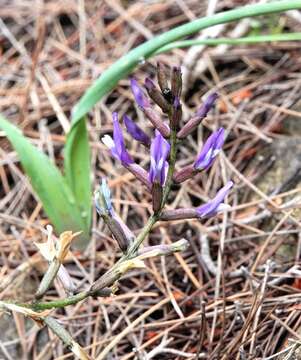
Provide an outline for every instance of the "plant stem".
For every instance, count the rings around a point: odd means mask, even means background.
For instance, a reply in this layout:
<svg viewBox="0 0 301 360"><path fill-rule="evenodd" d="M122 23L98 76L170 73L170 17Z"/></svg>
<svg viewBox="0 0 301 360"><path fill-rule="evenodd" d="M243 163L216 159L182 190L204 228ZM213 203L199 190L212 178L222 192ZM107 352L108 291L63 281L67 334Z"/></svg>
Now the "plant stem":
<svg viewBox="0 0 301 360"><path fill-rule="evenodd" d="M35 302L31 304L20 304L20 306L29 307L34 310L43 310L55 308L62 308L69 305L73 305L86 298L91 295L93 295L88 291L84 291L75 295L67 297L67 298L46 302Z"/></svg>
<svg viewBox="0 0 301 360"><path fill-rule="evenodd" d="M168 171L165 188L164 189L162 202L161 207L161 211L162 211L166 203L171 187L173 181L173 177L175 169L176 158L177 148L177 132L176 130L172 130L170 136L170 143L171 147L170 149L169 166Z"/></svg>

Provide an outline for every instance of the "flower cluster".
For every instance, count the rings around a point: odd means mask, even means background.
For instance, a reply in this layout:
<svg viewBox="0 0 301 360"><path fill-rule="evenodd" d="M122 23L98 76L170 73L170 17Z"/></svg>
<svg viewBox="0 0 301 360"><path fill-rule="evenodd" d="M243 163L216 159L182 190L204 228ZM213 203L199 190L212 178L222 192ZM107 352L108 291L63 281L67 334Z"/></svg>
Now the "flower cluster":
<svg viewBox="0 0 301 360"><path fill-rule="evenodd" d="M217 193L216 197L207 203L197 208L169 210L163 208L172 183L181 183L191 178L200 172L209 169L222 148L225 138L225 130L220 128L212 133L205 142L193 163L176 171L176 158L177 144L193 132L201 123L213 107L218 95L212 92L187 123L181 127L182 121L182 107L180 98L182 87L182 79L180 67L174 67L169 78L163 65L159 64L157 73L159 89L149 77L145 79L143 89L134 78L130 80L131 88L136 104L153 126L154 132L152 136L148 134L134 121L129 116L124 115L122 120L129 135L149 149L150 157L150 163L148 171L137 165L127 150L117 112L113 113L113 138L106 134L102 139L103 143L110 149L112 156L137 177L152 192L153 209L159 220L167 220L210 217L225 209L224 199L233 185L230 181ZM129 244L133 235L127 227L125 232L125 226L108 205L110 201L107 187L102 184L101 196L97 197L96 206L99 213L109 226L123 251ZM164 115L160 115L154 107L153 103L157 104L161 109ZM101 197L102 206L98 205Z"/></svg>

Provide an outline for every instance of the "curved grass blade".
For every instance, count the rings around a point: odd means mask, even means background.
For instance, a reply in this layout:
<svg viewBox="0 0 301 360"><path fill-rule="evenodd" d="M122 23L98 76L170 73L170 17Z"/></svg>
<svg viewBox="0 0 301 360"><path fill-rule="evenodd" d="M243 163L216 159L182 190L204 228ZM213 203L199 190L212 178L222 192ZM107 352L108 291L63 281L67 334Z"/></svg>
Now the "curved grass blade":
<svg viewBox="0 0 301 360"><path fill-rule="evenodd" d="M30 143L28 139L22 134L20 130L0 115L0 127L4 132L18 154L22 165L26 173L29 177L33 188L42 202L45 212L55 227L57 234L67 230L78 231L83 231L76 244L81 247L85 243L87 243L88 235L86 227L81 218L79 209L72 191L69 187L66 180L62 175L58 169L50 160L47 156Z"/></svg>

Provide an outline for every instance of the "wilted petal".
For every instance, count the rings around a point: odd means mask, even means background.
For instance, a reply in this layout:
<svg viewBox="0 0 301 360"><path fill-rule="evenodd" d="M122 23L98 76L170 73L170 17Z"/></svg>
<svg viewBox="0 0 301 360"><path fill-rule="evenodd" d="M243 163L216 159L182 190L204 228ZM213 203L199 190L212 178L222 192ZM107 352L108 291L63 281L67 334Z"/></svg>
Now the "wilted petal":
<svg viewBox="0 0 301 360"><path fill-rule="evenodd" d="M170 149L170 145L158 131L156 131L156 135L154 140L152 141L151 148L151 161L149 175L149 180L152 184L153 182L158 181L162 187L166 179L166 175L168 168L168 164L166 160L169 154Z"/></svg>
<svg viewBox="0 0 301 360"><path fill-rule="evenodd" d="M65 265L60 265L57 275L63 286L67 291L71 293L75 291L76 289L76 287L73 282L67 270L64 266Z"/></svg>
<svg viewBox="0 0 301 360"><path fill-rule="evenodd" d="M150 139L148 135L133 121L128 117L129 116L124 115L123 120L127 129L128 133L136 140L146 145L147 147L150 143Z"/></svg>
<svg viewBox="0 0 301 360"><path fill-rule="evenodd" d="M57 249L56 256L61 263L67 255L69 251L71 244L72 240L82 232L72 233L72 231L66 231L62 233L59 238L58 243Z"/></svg>
<svg viewBox="0 0 301 360"><path fill-rule="evenodd" d="M216 156L217 156L221 149L223 145L224 141L224 128L220 128L220 129L212 133L205 143L194 164L194 168L198 170L208 169L212 164Z"/></svg>
<svg viewBox="0 0 301 360"><path fill-rule="evenodd" d="M46 227L47 235L47 242L41 243L35 243L35 244L44 258L48 261L52 261L56 254L56 250L55 241L53 235L53 229L51 225L47 225Z"/></svg>
<svg viewBox="0 0 301 360"><path fill-rule="evenodd" d="M197 212L198 212L200 218L212 216L218 213L225 210L230 207L228 205L223 203L224 198L226 197L229 191L232 187L234 182L230 181L221 189L220 189L214 199L213 199L207 203L197 208Z"/></svg>
<svg viewBox="0 0 301 360"><path fill-rule="evenodd" d="M138 84L136 80L132 78L130 81L132 93L133 93L135 100L140 107L142 108L149 107L150 105L150 104L144 93L142 89Z"/></svg>

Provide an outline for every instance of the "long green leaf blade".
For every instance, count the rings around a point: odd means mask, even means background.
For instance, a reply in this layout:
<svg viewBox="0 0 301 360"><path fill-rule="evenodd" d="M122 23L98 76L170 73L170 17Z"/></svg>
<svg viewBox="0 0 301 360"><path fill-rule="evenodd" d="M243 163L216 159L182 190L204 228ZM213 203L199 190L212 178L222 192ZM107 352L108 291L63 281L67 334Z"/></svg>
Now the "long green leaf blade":
<svg viewBox="0 0 301 360"><path fill-rule="evenodd" d="M67 142L64 152L65 158L65 176L71 189L76 199L76 201L80 209L82 220L85 224L87 233L88 233L91 225L91 200L92 196L91 187L91 176L90 153L87 130L84 121L78 124L78 130L75 138ZM75 136L75 133L71 133L71 137Z"/></svg>
<svg viewBox="0 0 301 360"><path fill-rule="evenodd" d="M81 238L78 241L77 245L80 246L87 241L88 236L85 225L82 220L80 215L80 211L78 207L74 196L65 179L57 168L45 154L32 145L26 137L22 134L20 130L0 115L0 128L3 130L17 152L24 170L29 177L33 188L39 197L43 205L45 212L56 229L58 234L66 230L79 231L83 231Z"/></svg>

